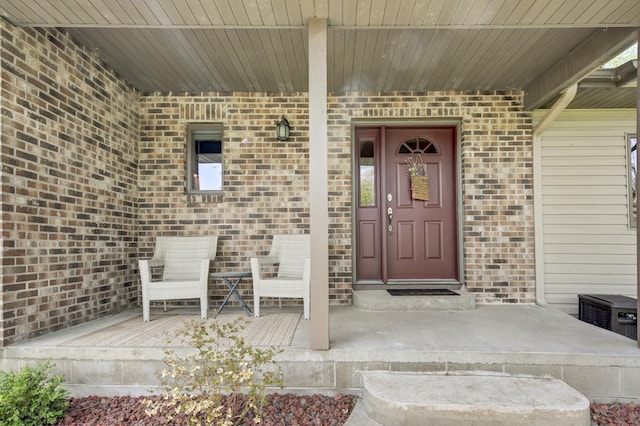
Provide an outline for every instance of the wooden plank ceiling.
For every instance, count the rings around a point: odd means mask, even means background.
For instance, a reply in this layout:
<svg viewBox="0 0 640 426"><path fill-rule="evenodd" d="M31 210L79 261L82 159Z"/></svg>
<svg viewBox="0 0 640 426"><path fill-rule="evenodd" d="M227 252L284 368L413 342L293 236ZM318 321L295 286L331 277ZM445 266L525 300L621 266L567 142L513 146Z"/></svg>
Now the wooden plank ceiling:
<svg viewBox="0 0 640 426"><path fill-rule="evenodd" d="M66 29L83 45L91 49L141 92L208 91L303 92L308 90L308 55L306 23L310 17L327 17L329 22L328 59L330 92L371 91L492 90L524 89L527 93L529 109L544 105L569 84L582 79L635 41L640 23L640 0L240 0L14 0L1 0L0 14L16 26L37 27L55 26ZM608 106L635 105L635 90L626 90L630 95L613 102L609 99ZM588 107L598 102L600 88L590 88Z"/></svg>

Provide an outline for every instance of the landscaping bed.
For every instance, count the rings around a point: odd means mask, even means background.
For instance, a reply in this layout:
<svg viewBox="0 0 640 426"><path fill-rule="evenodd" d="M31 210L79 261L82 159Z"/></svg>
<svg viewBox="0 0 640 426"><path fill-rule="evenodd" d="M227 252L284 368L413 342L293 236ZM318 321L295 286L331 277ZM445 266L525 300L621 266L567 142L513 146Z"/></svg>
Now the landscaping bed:
<svg viewBox="0 0 640 426"><path fill-rule="evenodd" d="M268 394L268 404L265 408L265 415L261 424L265 426L287 425L334 426L343 425L351 413L357 399L354 395L312 395L302 396L291 394ZM150 417L145 412L145 407L142 402L143 397L106 397L93 396L82 398L72 398L65 417L58 422L57 426L109 426L122 425L133 426L186 425L182 419L170 422L160 416ZM640 425L640 404L591 404L591 420L596 425ZM255 425L251 419L247 419L244 425Z"/></svg>
<svg viewBox="0 0 640 426"><path fill-rule="evenodd" d="M338 394L333 396L319 395L272 394L267 396L268 402L264 409L264 416L260 425L268 426L285 425L336 426L343 425L350 414L357 400L355 396ZM56 426L112 426L119 425L136 426L187 425L185 419L177 419L169 422L162 416L148 416L145 412L146 407L143 403L144 397L108 397L92 396L81 398L71 398L65 417L58 422ZM243 425L252 425L257 424L251 419L247 419Z"/></svg>
<svg viewBox="0 0 640 426"><path fill-rule="evenodd" d="M623 425L625 426L640 425L640 404L621 404L617 403L611 404L597 404L591 403L591 419L594 424L599 425Z"/></svg>

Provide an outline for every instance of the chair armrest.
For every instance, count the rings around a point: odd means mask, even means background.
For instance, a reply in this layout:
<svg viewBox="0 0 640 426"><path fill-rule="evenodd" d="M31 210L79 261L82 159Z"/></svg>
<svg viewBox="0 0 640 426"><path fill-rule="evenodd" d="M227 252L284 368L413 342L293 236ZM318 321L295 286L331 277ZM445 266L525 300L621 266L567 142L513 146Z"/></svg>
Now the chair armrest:
<svg viewBox="0 0 640 426"><path fill-rule="evenodd" d="M150 267L157 267L164 266L164 260L162 259L152 258L147 260Z"/></svg>
<svg viewBox="0 0 640 426"><path fill-rule="evenodd" d="M304 280L309 281L310 279L311 272L310 263L310 258L305 258L304 262L303 277Z"/></svg>
<svg viewBox="0 0 640 426"><path fill-rule="evenodd" d="M142 282L152 282L153 280L152 268L159 268L157 267L163 268L165 264L164 259L151 258L147 259L139 259L139 265ZM142 274L144 269L148 273L148 278L143 279Z"/></svg>
<svg viewBox="0 0 640 426"><path fill-rule="evenodd" d="M210 258L200 259L200 279L204 282L208 282L209 274L210 262Z"/></svg>
<svg viewBox="0 0 640 426"><path fill-rule="evenodd" d="M139 267L141 280L142 284L151 282L151 274L150 261L148 260L139 260Z"/></svg>
<svg viewBox="0 0 640 426"><path fill-rule="evenodd" d="M260 257L251 257L250 260L252 275L254 281L264 279L263 267L275 266L279 264L278 258L270 256L262 256Z"/></svg>

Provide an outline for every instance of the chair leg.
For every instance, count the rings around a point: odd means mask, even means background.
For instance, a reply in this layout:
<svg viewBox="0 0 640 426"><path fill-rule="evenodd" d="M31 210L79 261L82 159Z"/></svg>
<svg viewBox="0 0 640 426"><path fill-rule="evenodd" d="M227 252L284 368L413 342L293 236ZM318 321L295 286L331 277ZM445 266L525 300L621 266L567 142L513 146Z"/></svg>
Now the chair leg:
<svg viewBox="0 0 640 426"><path fill-rule="evenodd" d="M207 319L207 315L208 307L207 298L201 298L200 302L201 308L201 317L204 321L205 320Z"/></svg>
<svg viewBox="0 0 640 426"><path fill-rule="evenodd" d="M149 322L150 301L147 299L143 298L143 322Z"/></svg>
<svg viewBox="0 0 640 426"><path fill-rule="evenodd" d="M259 317L260 315L260 296L254 291L254 308L253 313L254 311L254 317Z"/></svg>
<svg viewBox="0 0 640 426"><path fill-rule="evenodd" d="M304 316L305 320L309 320L310 318L310 310L309 301L305 298L304 300L303 298Z"/></svg>

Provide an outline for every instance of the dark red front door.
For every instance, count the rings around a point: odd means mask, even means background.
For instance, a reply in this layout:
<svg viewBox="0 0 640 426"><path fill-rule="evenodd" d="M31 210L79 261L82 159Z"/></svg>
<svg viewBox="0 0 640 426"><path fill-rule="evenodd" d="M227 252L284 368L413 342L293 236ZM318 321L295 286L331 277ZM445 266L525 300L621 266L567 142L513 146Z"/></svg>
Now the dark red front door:
<svg viewBox="0 0 640 426"><path fill-rule="evenodd" d="M391 228L387 227L388 273L387 280L453 279L457 278L457 253L456 218L455 151L454 128L433 128L413 129L398 128L386 130L386 195L387 209L391 207ZM418 162L422 161L426 165L429 191L429 201L412 199L408 159Z"/></svg>
<svg viewBox="0 0 640 426"><path fill-rule="evenodd" d="M455 151L455 127L421 128L396 128L378 127L357 129L356 138L359 154L358 199L356 241L358 280L371 280L389 283L417 283L435 280L458 280ZM408 159L421 162L426 165L429 193L429 199L425 201L412 198Z"/></svg>

